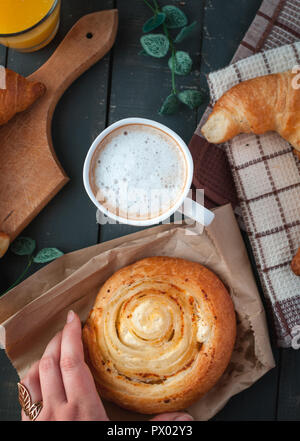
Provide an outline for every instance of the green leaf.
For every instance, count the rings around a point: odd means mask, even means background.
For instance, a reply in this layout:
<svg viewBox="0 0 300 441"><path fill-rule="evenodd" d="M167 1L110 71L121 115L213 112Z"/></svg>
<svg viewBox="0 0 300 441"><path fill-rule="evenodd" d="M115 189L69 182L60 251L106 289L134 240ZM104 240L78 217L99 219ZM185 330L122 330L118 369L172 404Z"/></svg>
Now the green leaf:
<svg viewBox="0 0 300 441"><path fill-rule="evenodd" d="M62 252L56 248L45 248L41 250L40 250L34 258L35 259L33 259L35 263L46 263L56 259L62 256L64 253Z"/></svg>
<svg viewBox="0 0 300 441"><path fill-rule="evenodd" d="M174 40L174 43L179 43L181 42L189 36L193 31L197 24L197 22L195 21L189 25L182 28L179 33Z"/></svg>
<svg viewBox="0 0 300 441"><path fill-rule="evenodd" d="M138 55L147 56L148 56L148 55L144 49L143 49L139 51Z"/></svg>
<svg viewBox="0 0 300 441"><path fill-rule="evenodd" d="M186 105L192 110L198 108L202 102L202 96L200 92L196 90L185 90L181 92L178 95L179 100Z"/></svg>
<svg viewBox="0 0 300 441"><path fill-rule="evenodd" d="M161 115L170 115L176 113L179 107L179 101L175 94L172 94L167 97L162 105L160 110L159 113Z"/></svg>
<svg viewBox="0 0 300 441"><path fill-rule="evenodd" d="M166 15L165 23L168 28L173 29L180 28L187 25L188 21L188 20L186 16L178 7L171 5L167 5L162 8L162 10Z"/></svg>
<svg viewBox="0 0 300 441"><path fill-rule="evenodd" d="M34 239L27 237L18 237L11 245L11 250L14 254L22 256L26 255L30 255L34 252L36 245L36 243Z"/></svg>
<svg viewBox="0 0 300 441"><path fill-rule="evenodd" d="M149 35L142 36L140 40L143 48L147 54L151 56L156 58L160 58L164 57L167 53L169 49L169 41L167 37L163 34L147 34Z"/></svg>
<svg viewBox="0 0 300 441"><path fill-rule="evenodd" d="M183 51L178 51L175 53L174 64L175 64L174 69L175 74L180 75L185 75L189 74L192 68L192 60L187 52ZM171 56L168 61L168 65L172 72L173 68L173 60Z"/></svg>
<svg viewBox="0 0 300 441"><path fill-rule="evenodd" d="M161 25L165 20L166 18L166 14L162 12L159 12L154 16L147 20L143 27L143 32L146 33L151 31L155 29Z"/></svg>

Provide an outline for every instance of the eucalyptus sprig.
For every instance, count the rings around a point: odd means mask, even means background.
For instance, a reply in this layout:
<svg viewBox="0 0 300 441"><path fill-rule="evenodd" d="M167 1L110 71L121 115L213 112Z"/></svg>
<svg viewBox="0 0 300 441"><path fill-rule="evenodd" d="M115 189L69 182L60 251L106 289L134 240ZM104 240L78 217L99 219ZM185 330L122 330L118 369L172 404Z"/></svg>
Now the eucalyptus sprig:
<svg viewBox="0 0 300 441"><path fill-rule="evenodd" d="M181 102L191 109L195 109L199 107L202 101L202 96L200 92L196 90L188 89L178 92L177 90L175 77L188 75L192 69L192 59L187 51L178 50L176 46L187 38L193 31L198 23L195 21L188 25L188 19L181 9L172 5L166 5L161 8L156 0L143 0L146 5L151 9L153 16L147 20L143 27L144 35L140 39L143 50L139 54L148 55L157 58L164 58L170 51L171 55L168 61L168 65L171 71L172 83L171 93L167 96L162 105L159 112L160 114L169 115L174 114L179 108ZM162 33L150 33L161 27ZM176 29L176 35L172 36L170 32L175 32Z"/></svg>
<svg viewBox="0 0 300 441"><path fill-rule="evenodd" d="M36 247L36 241L29 237L19 237L11 244L10 249L14 254L21 256L27 256L28 260L24 270L16 280L5 292L7 292L13 288L23 280L29 269L33 263L39 263L37 264L47 263L56 259L64 254L63 252L56 248L44 248L39 251L34 255Z"/></svg>

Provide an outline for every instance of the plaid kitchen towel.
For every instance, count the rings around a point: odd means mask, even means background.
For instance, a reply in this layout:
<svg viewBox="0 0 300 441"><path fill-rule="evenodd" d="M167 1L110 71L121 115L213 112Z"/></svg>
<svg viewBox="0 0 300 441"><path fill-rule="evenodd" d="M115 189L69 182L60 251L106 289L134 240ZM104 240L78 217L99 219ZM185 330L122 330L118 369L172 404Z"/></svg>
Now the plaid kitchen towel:
<svg viewBox="0 0 300 441"><path fill-rule="evenodd" d="M208 143L202 136L200 130L210 114L214 101L228 89L242 80L278 71L284 71L296 64L300 65L299 45L300 35L300 0L264 0L243 40L237 50L229 67L207 76L212 101L202 117L189 145L195 167L193 185L197 188L204 188L206 206L212 207L231 202L242 225L249 235L264 293L273 318L278 345L284 347L292 347L293 333L300 324L300 278L293 275L290 269L290 260L300 244L300 202L299 162L292 153L290 145L274 133L261 136L249 135L241 135L225 145L216 145Z"/></svg>
<svg viewBox="0 0 300 441"><path fill-rule="evenodd" d="M250 240L263 289L272 311L279 346L291 346L292 335L300 324L300 278L294 275L290 267L290 263L300 244L300 162L296 157L290 144L274 132L269 132L263 135L244 134L237 136L225 144L225 148L234 180L244 225ZM263 52L241 60L226 68L209 75L210 92L213 99L213 104L223 95L225 91L244 80L272 73L282 72L300 64L300 42Z"/></svg>
<svg viewBox="0 0 300 441"><path fill-rule="evenodd" d="M300 161L296 157L290 144L274 132L269 132L263 135L244 134L237 136L230 141L224 144L229 164L234 180L243 221L250 240L263 289L272 313L279 345L284 347L291 346L293 334L300 324L300 278L294 275L290 267L290 263L300 244ZM300 41L256 54L236 62L226 68L210 74L208 80L213 104L231 87L245 80L272 73L281 72L300 65Z"/></svg>
<svg viewBox="0 0 300 441"><path fill-rule="evenodd" d="M300 0L264 0L259 9L254 20L236 52L233 58L232 63L244 58L248 57L256 53L261 52L284 45L294 43L300 39ZM237 214L241 213L238 204L238 199L230 167L223 146L217 146L209 143L201 137L200 129L206 120L211 110L211 106L209 106L203 116L190 142L189 147L194 160L195 170L193 182L194 187L204 189L205 193L205 203L208 208L231 202Z"/></svg>

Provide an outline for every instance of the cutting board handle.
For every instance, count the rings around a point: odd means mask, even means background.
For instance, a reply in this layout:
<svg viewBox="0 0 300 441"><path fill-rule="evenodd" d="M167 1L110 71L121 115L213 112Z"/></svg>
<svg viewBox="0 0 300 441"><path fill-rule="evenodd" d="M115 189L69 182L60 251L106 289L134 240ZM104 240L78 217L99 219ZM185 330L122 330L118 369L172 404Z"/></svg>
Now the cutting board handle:
<svg viewBox="0 0 300 441"><path fill-rule="evenodd" d="M28 77L29 80L40 81L46 84L48 93L46 93L44 101L52 100L50 108L54 109L56 104L60 97L72 82L80 76L85 71L104 56L111 48L115 40L118 24L118 11L114 9L92 13L84 16L76 22L52 55L44 65Z"/></svg>

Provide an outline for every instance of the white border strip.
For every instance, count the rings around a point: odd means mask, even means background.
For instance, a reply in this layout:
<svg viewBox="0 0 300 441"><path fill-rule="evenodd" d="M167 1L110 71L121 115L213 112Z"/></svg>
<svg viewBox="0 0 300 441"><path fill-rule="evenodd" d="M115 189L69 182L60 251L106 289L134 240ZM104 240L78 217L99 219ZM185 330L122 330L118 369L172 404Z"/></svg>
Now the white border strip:
<svg viewBox="0 0 300 441"><path fill-rule="evenodd" d="M6 72L5 67L0 65L0 89L6 89Z"/></svg>

